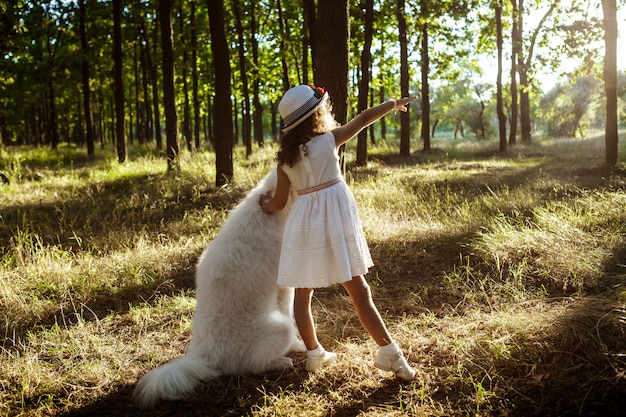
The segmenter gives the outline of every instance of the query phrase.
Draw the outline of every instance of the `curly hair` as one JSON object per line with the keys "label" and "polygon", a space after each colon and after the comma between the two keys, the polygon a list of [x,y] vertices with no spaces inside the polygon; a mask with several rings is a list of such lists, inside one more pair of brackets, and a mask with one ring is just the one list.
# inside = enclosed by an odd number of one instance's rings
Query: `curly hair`
{"label": "curly hair", "polygon": [[309,141],[312,137],[328,132],[339,126],[332,113],[332,106],[329,99],[321,106],[310,116],[292,129],[282,134],[280,141],[280,147],[275,159],[279,165],[287,164],[291,168],[300,158],[299,145],[304,144]]}

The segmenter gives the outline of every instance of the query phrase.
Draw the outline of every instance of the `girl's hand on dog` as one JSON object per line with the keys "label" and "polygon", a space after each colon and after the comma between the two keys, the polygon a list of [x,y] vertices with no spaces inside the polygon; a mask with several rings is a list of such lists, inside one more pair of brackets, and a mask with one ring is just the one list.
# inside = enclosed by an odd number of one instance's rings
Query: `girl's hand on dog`
{"label": "girl's hand on dog", "polygon": [[259,198],[259,204],[264,212],[268,214],[269,214],[272,213],[265,209],[267,208],[266,207],[272,199],[271,191],[269,191],[265,194],[261,194]]}

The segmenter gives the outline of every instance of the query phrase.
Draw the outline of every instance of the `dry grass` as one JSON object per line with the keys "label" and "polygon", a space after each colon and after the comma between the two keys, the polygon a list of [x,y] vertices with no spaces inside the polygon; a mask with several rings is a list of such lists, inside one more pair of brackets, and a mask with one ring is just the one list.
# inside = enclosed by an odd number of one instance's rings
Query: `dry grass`
{"label": "dry grass", "polygon": [[[376,302],[391,331],[421,375],[414,383],[400,383],[372,367],[376,347],[361,327],[350,304],[340,287],[316,291],[314,308],[322,344],[340,354],[339,362],[311,375],[303,371],[303,355],[294,355],[295,369],[279,374],[224,377],[207,383],[189,400],[161,403],[150,416],[374,416],[619,415],[626,403],[626,287],[626,173],[623,164],[611,171],[602,168],[602,139],[545,141],[500,155],[489,150],[493,146],[472,141],[441,141],[441,148],[407,158],[397,158],[393,144],[374,148],[367,167],[348,167],[347,178],[356,196],[376,266],[369,275]],[[162,158],[134,153],[128,163],[119,167],[111,154],[87,161],[79,150],[63,149],[55,153],[39,150],[3,152],[0,169],[12,182],[0,186],[0,319],[5,332],[0,350],[0,416],[144,416],[129,400],[136,379],[149,369],[182,354],[190,340],[190,322],[195,304],[193,286],[194,263],[204,246],[215,236],[228,210],[270,169],[272,149],[259,150],[252,160],[235,157],[237,184],[215,190],[212,154],[183,155],[182,172],[166,175]],[[353,161],[353,149],[348,150],[347,161]]]}

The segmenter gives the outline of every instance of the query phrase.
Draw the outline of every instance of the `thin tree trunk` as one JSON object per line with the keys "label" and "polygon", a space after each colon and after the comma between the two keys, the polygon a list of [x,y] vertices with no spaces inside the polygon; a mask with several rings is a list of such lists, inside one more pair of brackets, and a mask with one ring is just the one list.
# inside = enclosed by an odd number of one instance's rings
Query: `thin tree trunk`
{"label": "thin tree trunk", "polygon": [[310,43],[309,36],[308,7],[307,0],[303,0],[301,1],[303,24],[301,30],[302,37],[301,48],[302,81],[304,85],[309,85],[309,49]]}
{"label": "thin tree trunk", "polygon": [[[532,35],[527,57],[524,61],[520,48],[518,69],[520,80],[520,111],[521,133],[521,139],[523,143],[531,143],[531,127],[530,104],[530,88],[528,76],[528,72],[531,67],[537,37],[549,15],[554,11],[558,3],[558,0],[554,0],[549,9],[542,18],[535,29]],[[521,17],[523,13],[523,0],[520,0],[519,7],[520,18],[519,27],[521,39],[521,31],[523,26]]]}
{"label": "thin tree trunk", "polygon": [[[312,61],[313,63],[316,62],[316,21],[317,17],[315,5],[315,0],[302,0],[303,13],[304,17],[304,24],[306,29],[308,33],[307,40],[310,46]],[[308,74],[306,79],[308,80]]]}
{"label": "thin tree trunk", "polygon": [[252,75],[253,79],[253,95],[254,117],[254,139],[260,148],[264,145],[263,123],[263,106],[260,100],[260,85],[261,81],[259,78],[259,58],[257,34],[256,12],[254,9],[256,2],[251,3],[252,10],[250,18],[251,20],[251,38],[253,65]]}
{"label": "thin tree trunk", "polygon": [[602,6],[603,12],[605,48],[604,69],[604,80],[606,95],[606,118],[605,135],[606,157],[606,163],[611,166],[616,165],[618,154],[618,130],[617,107],[617,34],[616,5],[616,0],[602,0]]}
{"label": "thin tree trunk", "polygon": [[122,0],[112,0],[113,7],[114,29],[113,39],[114,77],[115,110],[116,130],[116,148],[119,163],[124,163],[126,159],[125,124],[124,94],[123,79],[123,67],[122,36],[121,26],[122,14]]}
{"label": "thin tree trunk", "polygon": [[[400,53],[400,80],[401,96],[405,97],[408,96],[409,82],[408,56],[407,37],[407,29],[405,13],[405,0],[397,0],[396,7],[396,11],[398,26]],[[400,135],[400,156],[410,156],[410,120],[409,113],[400,112],[400,119],[401,130]],[[422,71],[425,69],[422,66]]]}
{"label": "thin tree trunk", "polygon": [[95,143],[93,121],[93,117],[91,109],[90,73],[89,67],[88,50],[86,24],[86,11],[85,0],[79,0],[80,26],[80,30],[81,48],[83,56],[81,67],[83,87],[83,100],[84,114],[86,129],[87,152],[89,156],[95,155]]}
{"label": "thin tree trunk", "polygon": [[[153,105],[155,128],[156,149],[160,150],[163,148],[162,137],[161,115],[160,112],[160,98],[158,86],[157,65],[150,58],[150,54],[148,54],[152,85]],[[154,57],[157,57],[157,35],[159,27],[159,21],[160,19],[157,10],[157,16],[155,16],[154,25],[154,30],[153,35]]]}
{"label": "thin tree trunk", "polygon": [[200,111],[199,88],[199,80],[197,64],[197,41],[196,18],[195,12],[196,10],[196,4],[195,0],[191,0],[190,4],[191,48],[192,56],[191,60],[192,74],[192,97],[194,114],[193,119],[193,134],[195,149],[200,150]]}
{"label": "thin tree trunk", "polygon": [[[387,118],[383,117],[380,120],[380,125],[381,137],[383,141],[386,141],[387,137],[386,135],[387,131],[386,119]],[[379,98],[382,103],[385,99],[385,90],[384,85],[381,85],[380,89],[380,93]]]}
{"label": "thin tree trunk", "polygon": [[[423,147],[424,151],[429,151],[431,148],[430,137],[430,99],[429,76],[430,57],[429,54],[429,26],[428,22],[430,17],[430,11],[428,8],[428,4],[429,0],[421,0],[422,8],[421,12],[423,23],[422,22],[421,57],[422,90],[421,105],[421,138],[423,141]],[[408,88],[406,93],[408,96]]]}
{"label": "thin tree trunk", "polygon": [[233,131],[232,122],[231,83],[228,45],[226,39],[224,22],[224,0],[207,0],[211,41],[215,79],[215,96],[213,113],[215,134],[216,170],[216,186],[220,187],[226,183],[232,181],[233,175],[232,150]]}
{"label": "thin tree trunk", "polygon": [[242,86],[243,101],[242,112],[242,126],[243,142],[246,148],[246,158],[250,157],[252,153],[251,122],[251,111],[246,61],[245,44],[239,1],[233,3],[233,9],[235,17],[238,42],[239,69]]}
{"label": "thin tree trunk", "polygon": [[521,36],[519,28],[520,18],[517,0],[511,0],[512,8],[512,28],[511,35],[512,39],[511,58],[511,68],[510,72],[511,82],[510,86],[511,102],[510,113],[511,111],[509,138],[509,145],[513,147],[516,143],[517,128],[518,120],[518,109],[517,68],[517,61],[521,44]]}
{"label": "thin tree trunk", "polygon": [[503,65],[502,60],[503,45],[502,20],[502,0],[496,0],[495,12],[496,18],[497,44],[497,57],[498,62],[497,77],[497,92],[496,100],[497,114],[499,129],[499,136],[500,144],[499,148],[500,152],[505,152],[507,149],[506,126],[506,117],[504,113],[503,106],[502,75],[502,69]]}
{"label": "thin tree trunk", "polygon": [[172,23],[171,14],[173,4],[173,0],[159,0],[159,13],[161,29],[162,62],[163,68],[163,102],[165,111],[166,125],[166,148],[167,170],[170,171],[179,169],[179,161],[178,159],[179,151],[177,139],[178,133],[178,117],[175,99],[175,82],[174,65],[173,44],[171,24]]}
{"label": "thin tree trunk", "polygon": [[143,126],[143,135],[146,142],[150,143],[154,140],[153,131],[153,122],[152,111],[150,101],[149,86],[150,82],[148,73],[147,62],[148,49],[147,45],[140,45],[141,67],[141,71],[143,100],[141,112],[144,121]]}
{"label": "thin tree trunk", "polygon": [[[372,145],[376,145],[375,125],[373,123],[369,128],[369,133],[370,141]],[[370,107],[372,107],[376,104],[374,102],[375,92],[374,88],[370,88],[369,97],[370,95]],[[370,77],[372,73],[371,69],[373,68],[370,65]]]}
{"label": "thin tree trunk", "polygon": [[[359,113],[367,109],[368,105],[368,93],[370,89],[370,76],[371,54],[371,48],[373,33],[373,20],[374,16],[373,9],[373,0],[365,0],[364,23],[364,43],[361,58],[361,78],[359,87],[358,110]],[[367,164],[367,138],[368,130],[364,129],[358,134],[356,164],[359,166],[363,166]]]}
{"label": "thin tree trunk", "polygon": [[134,70],[135,102],[136,124],[136,133],[139,144],[143,145],[145,141],[143,133],[144,133],[143,128],[144,121],[141,109],[141,106],[139,98],[140,94],[140,87],[141,81],[139,77],[139,72],[140,50],[138,54],[137,48],[137,44],[135,44],[133,49],[134,59]]}
{"label": "thin tree trunk", "polygon": [[188,55],[188,50],[186,46],[185,41],[187,35],[185,32],[185,26],[186,20],[183,16],[183,9],[181,4],[179,10],[180,34],[180,49],[182,49],[182,55],[181,76],[183,84],[183,115],[182,130],[188,152],[193,152],[193,141],[191,127],[191,113],[189,96],[188,75],[188,69],[187,67],[189,62]]}
{"label": "thin tree trunk", "polygon": [[[284,17],[283,17],[281,0],[278,0],[277,3],[279,19],[279,26],[281,39],[280,40],[280,51],[286,51],[286,44],[285,40],[287,35],[284,26],[285,26]],[[291,87],[289,77],[289,73],[286,58],[284,53],[281,54],[282,75],[283,87],[284,91],[287,91]],[[210,2],[212,0],[206,0]]]}

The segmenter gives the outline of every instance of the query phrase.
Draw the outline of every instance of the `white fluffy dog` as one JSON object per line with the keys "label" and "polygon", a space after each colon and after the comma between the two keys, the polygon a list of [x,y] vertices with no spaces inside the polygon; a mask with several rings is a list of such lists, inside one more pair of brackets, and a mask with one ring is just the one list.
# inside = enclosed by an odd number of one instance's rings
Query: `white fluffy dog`
{"label": "white fluffy dog", "polygon": [[276,187],[275,171],[253,189],[229,214],[219,233],[203,252],[197,265],[196,276],[196,308],[192,323],[192,341],[185,355],[175,359],[149,372],[140,379],[132,396],[141,408],[153,407],[160,399],[173,400],[189,395],[199,383],[223,375],[256,374],[293,367],[292,359],[285,355],[290,351],[305,351],[304,343],[297,338],[297,331],[293,317],[293,289],[280,287],[276,283],[283,228],[289,209],[269,215],[263,213],[258,203],[260,195]]}

